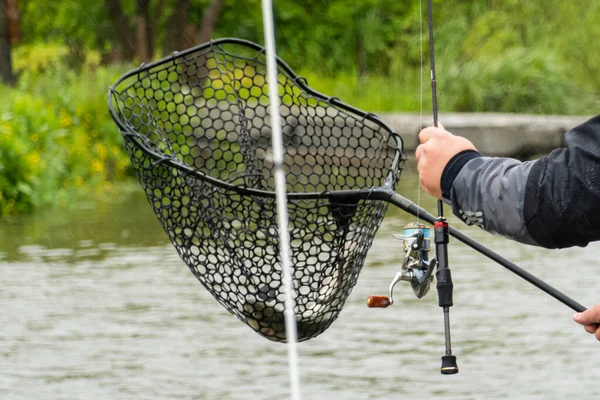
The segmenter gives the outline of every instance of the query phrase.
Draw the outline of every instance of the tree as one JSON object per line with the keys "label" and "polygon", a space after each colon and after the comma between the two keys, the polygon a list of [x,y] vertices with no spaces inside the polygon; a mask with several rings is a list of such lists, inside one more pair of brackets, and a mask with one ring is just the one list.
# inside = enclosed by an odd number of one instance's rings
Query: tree
{"label": "tree", "polygon": [[188,17],[190,4],[190,0],[176,0],[176,1],[168,26],[163,49],[165,53],[171,53],[182,48],[182,44],[184,43],[184,33],[183,29],[188,25]]}
{"label": "tree", "polygon": [[[156,41],[161,26],[166,26],[166,33],[164,37],[163,52],[168,53],[193,46],[210,39],[215,28],[217,20],[223,4],[223,0],[212,0],[208,6],[204,7],[204,2],[192,2],[188,0],[135,0],[133,17],[125,11],[130,2],[119,0],[106,0],[106,10],[114,30],[117,54],[121,60],[130,60],[134,57],[143,62],[150,61],[155,53]],[[192,17],[205,8],[200,29],[196,28],[197,23]],[[167,6],[171,12],[164,12]]]}
{"label": "tree", "polygon": [[164,45],[164,49],[166,53],[170,53],[174,51],[188,48],[208,41],[212,36],[224,2],[223,0],[211,0],[210,4],[204,8],[200,27],[196,29],[196,24],[192,17],[199,8],[196,3],[192,4],[189,0],[177,0],[169,23]]}
{"label": "tree", "polygon": [[12,62],[9,22],[8,13],[8,2],[5,0],[0,3],[0,77],[5,84],[12,85],[15,83],[15,78],[13,73]]}
{"label": "tree", "polygon": [[165,1],[161,0],[154,2],[150,0],[135,0],[135,11],[132,20],[128,17],[124,10],[121,0],[106,0],[106,9],[115,33],[116,51],[117,58],[123,60],[131,60],[135,57],[142,62],[147,62],[151,60],[154,54],[155,48],[155,37],[157,30],[154,26],[158,23],[164,7]]}
{"label": "tree", "polygon": [[207,8],[204,13],[201,27],[198,36],[199,43],[203,43],[209,41],[212,36],[221,10],[223,5],[223,0],[212,0],[210,4]]}
{"label": "tree", "polygon": [[22,38],[22,32],[21,17],[18,5],[18,0],[6,0],[7,14],[10,38],[10,42],[13,47],[21,42]]}
{"label": "tree", "polygon": [[153,52],[152,29],[152,22],[150,11],[150,0],[136,0],[136,14],[134,18],[134,22],[136,27],[136,50],[138,59],[143,62],[147,62],[151,60]]}
{"label": "tree", "polygon": [[123,12],[120,0],[106,0],[106,6],[109,18],[114,29],[116,42],[116,53],[119,58],[125,60],[131,60],[135,53],[132,31],[129,21]]}

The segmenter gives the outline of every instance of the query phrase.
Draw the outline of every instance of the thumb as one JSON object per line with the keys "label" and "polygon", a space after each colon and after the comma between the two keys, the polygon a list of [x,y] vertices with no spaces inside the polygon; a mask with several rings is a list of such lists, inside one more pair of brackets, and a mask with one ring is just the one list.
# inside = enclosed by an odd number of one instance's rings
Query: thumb
{"label": "thumb", "polygon": [[587,325],[594,324],[600,322],[600,304],[590,308],[583,312],[575,314],[573,318],[576,322],[583,325]]}

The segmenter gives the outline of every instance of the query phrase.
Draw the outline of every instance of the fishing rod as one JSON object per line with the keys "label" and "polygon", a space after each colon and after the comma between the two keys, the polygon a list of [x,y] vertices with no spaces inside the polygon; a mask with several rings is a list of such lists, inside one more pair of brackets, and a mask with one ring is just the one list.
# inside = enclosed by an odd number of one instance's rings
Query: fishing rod
{"label": "fishing rod", "polygon": [[[586,311],[586,307],[522,268],[458,230],[454,228],[450,227],[448,231],[449,235],[507,269],[570,308],[578,312]],[[408,213],[432,224],[436,222],[437,218],[406,198],[396,193],[390,193],[387,197],[391,203],[397,206]]]}
{"label": "fishing rod", "polygon": [[[434,266],[438,266],[435,274],[438,297],[438,305],[443,309],[444,323],[445,353],[441,358],[441,365],[440,372],[445,375],[450,375],[459,373],[456,356],[452,354],[449,311],[453,304],[453,283],[448,261],[449,226],[448,222],[444,216],[442,199],[437,201],[438,214],[437,218],[432,217],[427,219],[434,227],[434,239],[436,258],[431,261],[428,260],[428,253],[430,249],[429,227],[417,223],[409,224],[397,238],[404,240],[404,247],[407,252],[400,271],[393,280],[390,286],[389,300],[384,296],[370,296],[367,301],[368,307],[386,307],[393,304],[392,292],[395,285],[399,280],[409,281],[418,298],[426,294],[433,277],[432,273]],[[438,112],[435,61],[432,0],[428,0],[428,28],[429,33],[432,109],[434,127],[438,127]],[[425,219],[423,214],[422,216],[420,211],[414,214],[417,218]]]}
{"label": "fishing rod", "polygon": [[[451,228],[453,236],[474,249],[485,255],[516,274],[557,299],[578,312],[585,311],[585,307],[566,296],[539,279],[507,260],[488,249],[481,244],[467,237],[463,234]],[[432,100],[432,105],[434,126],[438,127],[439,123],[438,118],[437,92],[436,87],[437,82],[436,77],[434,46],[433,11],[432,0],[428,0],[428,19],[430,50],[431,78]],[[439,216],[438,220],[443,217],[443,201],[438,199],[438,212]],[[434,224],[438,221],[433,221],[430,216],[427,221]],[[440,260],[438,260],[438,269],[440,266]]]}
{"label": "fishing rod", "polygon": [[[438,200],[438,217],[434,223],[434,239],[436,247],[437,267],[436,275],[439,306],[443,308],[444,320],[445,344],[445,353],[442,357],[441,374],[455,374],[459,372],[455,355],[452,354],[451,345],[449,309],[453,304],[453,285],[450,269],[448,265],[448,230],[449,226],[447,221],[444,217],[442,200]],[[438,127],[438,118],[434,45],[433,19],[432,0],[428,0],[428,21],[430,48],[431,82],[432,98],[432,106],[434,127]]]}
{"label": "fishing rod", "polygon": [[[437,218],[399,194],[389,191],[385,199],[421,220],[431,223],[434,227],[434,240],[437,257],[429,261],[430,241],[430,227],[417,223],[408,224],[403,230],[403,234],[393,236],[403,241],[406,254],[399,271],[390,284],[388,296],[368,296],[367,305],[372,308],[385,308],[393,304],[393,290],[398,281],[408,281],[418,299],[422,297],[429,291],[430,283],[433,279],[432,270],[437,265],[436,275],[439,306],[444,310],[445,354],[442,358],[441,373],[449,375],[459,373],[456,356],[452,354],[450,330],[449,309],[453,304],[453,284],[448,263],[448,239],[450,235],[499,264],[576,311],[583,312],[585,307],[520,267],[448,225],[443,213],[443,200],[437,200],[438,214]],[[432,0],[428,0],[428,19],[430,54],[432,105],[434,127],[439,127],[434,44],[433,15]]]}

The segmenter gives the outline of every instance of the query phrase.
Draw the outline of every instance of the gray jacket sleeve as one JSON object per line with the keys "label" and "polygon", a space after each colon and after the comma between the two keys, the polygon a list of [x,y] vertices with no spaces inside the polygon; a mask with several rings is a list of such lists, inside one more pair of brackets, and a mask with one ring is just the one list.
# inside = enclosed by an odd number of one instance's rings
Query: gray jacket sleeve
{"label": "gray jacket sleeve", "polygon": [[528,233],[524,217],[524,207],[526,184],[533,162],[521,162],[515,159],[503,158],[478,157],[467,162],[456,177],[452,186],[450,202],[453,209],[453,213],[468,225],[476,225],[489,232],[502,235],[527,244],[538,245]]}
{"label": "gray jacket sleeve", "polygon": [[534,161],[522,162],[509,158],[483,157],[479,154],[467,153],[460,155],[446,166],[441,182],[445,201],[452,204],[454,214],[470,225],[475,224],[490,232],[502,235],[520,242],[550,248],[561,248],[573,246],[585,246],[592,241],[600,240],[600,116],[596,116],[565,134],[566,147],[554,150],[547,156]]}

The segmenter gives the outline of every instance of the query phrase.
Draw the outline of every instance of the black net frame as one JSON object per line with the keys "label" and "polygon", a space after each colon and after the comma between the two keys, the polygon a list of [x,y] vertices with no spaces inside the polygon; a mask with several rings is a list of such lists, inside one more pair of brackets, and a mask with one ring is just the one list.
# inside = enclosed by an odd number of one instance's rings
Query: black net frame
{"label": "black net frame", "polygon": [[[265,51],[263,47],[245,40],[226,38],[212,41],[139,68],[122,76],[109,90],[109,110],[121,132],[134,169],[151,205],[171,242],[197,279],[226,309],[261,335],[273,341],[285,342],[284,301],[276,211]],[[388,202],[369,195],[382,189],[395,191],[405,158],[401,138],[377,117],[313,90],[282,59],[277,59],[281,116],[287,184],[295,308],[299,341],[310,339],[325,331],[337,317],[357,280],[374,237],[388,207]]]}

